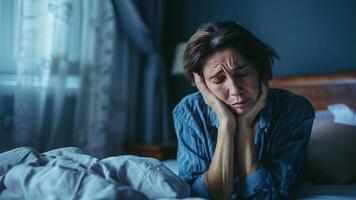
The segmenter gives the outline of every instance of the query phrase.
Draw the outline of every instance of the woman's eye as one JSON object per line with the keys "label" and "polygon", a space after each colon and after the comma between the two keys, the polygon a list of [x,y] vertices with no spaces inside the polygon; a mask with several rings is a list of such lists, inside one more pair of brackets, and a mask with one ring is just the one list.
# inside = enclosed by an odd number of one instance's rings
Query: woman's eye
{"label": "woman's eye", "polygon": [[223,82],[225,78],[223,77],[216,77],[218,78],[214,78],[213,81],[214,83],[218,84]]}

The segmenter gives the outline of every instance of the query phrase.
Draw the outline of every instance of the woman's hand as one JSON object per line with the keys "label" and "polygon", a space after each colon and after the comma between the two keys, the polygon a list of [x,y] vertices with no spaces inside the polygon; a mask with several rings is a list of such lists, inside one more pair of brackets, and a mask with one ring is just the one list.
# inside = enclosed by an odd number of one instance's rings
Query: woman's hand
{"label": "woman's hand", "polygon": [[211,92],[204,81],[202,77],[195,73],[194,72],[195,83],[197,87],[202,95],[206,104],[212,108],[212,109],[217,115],[219,122],[218,132],[216,145],[213,157],[208,170],[203,175],[205,184],[209,195],[210,199],[231,199],[231,195],[233,186],[234,148],[234,138],[236,131],[236,118],[233,113],[226,105]]}
{"label": "woman's hand", "polygon": [[202,95],[206,104],[212,108],[212,109],[217,115],[220,124],[225,123],[227,123],[228,126],[234,130],[236,129],[236,120],[235,116],[231,110],[219,99],[212,93],[206,85],[203,78],[199,75],[197,73],[193,73],[194,75],[195,83],[198,89]]}
{"label": "woman's hand", "polygon": [[268,86],[266,82],[261,82],[261,91],[259,96],[255,104],[251,110],[245,114],[238,116],[238,129],[238,133],[235,142],[235,161],[234,174],[241,177],[245,177],[255,171],[256,171],[259,165],[259,160],[258,160],[254,142],[253,141],[255,132],[254,127],[258,113],[262,110],[265,104],[267,98],[268,90]]}
{"label": "woman's hand", "polygon": [[264,108],[266,101],[268,93],[268,84],[264,81],[262,81],[260,82],[261,86],[261,92],[255,104],[251,110],[243,115],[239,116],[238,119],[238,124],[239,126],[243,125],[247,125],[248,127],[252,127],[254,124],[256,118],[260,111]]}

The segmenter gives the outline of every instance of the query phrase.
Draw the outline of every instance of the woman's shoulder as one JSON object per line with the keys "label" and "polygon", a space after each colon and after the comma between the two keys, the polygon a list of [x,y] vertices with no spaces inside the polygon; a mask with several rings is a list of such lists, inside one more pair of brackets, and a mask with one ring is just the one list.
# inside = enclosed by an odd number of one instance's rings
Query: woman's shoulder
{"label": "woman's shoulder", "polygon": [[178,118],[185,120],[185,121],[195,117],[195,115],[199,115],[199,116],[205,113],[207,113],[208,109],[208,106],[206,105],[204,100],[200,92],[196,92],[186,96],[177,104],[173,110],[173,114],[175,119]]}
{"label": "woman's shoulder", "polygon": [[275,88],[271,88],[269,94],[269,99],[272,103],[274,110],[278,110],[278,112],[291,113],[298,113],[303,112],[304,117],[314,117],[314,110],[312,106],[308,100],[304,97],[300,95],[291,92],[287,90]]}
{"label": "woman's shoulder", "polygon": [[173,114],[177,115],[177,114],[181,116],[190,114],[192,111],[197,109],[198,108],[203,107],[204,100],[200,92],[197,92],[189,94],[187,96],[183,97],[180,101],[175,107],[173,111]]}
{"label": "woman's shoulder", "polygon": [[279,103],[283,104],[284,103],[288,104],[292,103],[299,102],[305,105],[309,105],[310,104],[308,100],[304,97],[300,95],[296,94],[284,89],[276,88],[271,88],[269,92],[269,94],[272,100],[275,101],[280,101]]}
{"label": "woman's shoulder", "polygon": [[199,105],[204,102],[204,100],[200,92],[196,92],[189,94],[182,98],[178,104],[176,105],[179,106],[194,106],[198,104]]}

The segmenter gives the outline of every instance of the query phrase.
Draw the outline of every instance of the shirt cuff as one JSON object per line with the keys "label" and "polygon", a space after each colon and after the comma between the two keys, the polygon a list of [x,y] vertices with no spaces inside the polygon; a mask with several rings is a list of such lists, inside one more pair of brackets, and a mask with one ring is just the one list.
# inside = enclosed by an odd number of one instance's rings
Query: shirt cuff
{"label": "shirt cuff", "polygon": [[206,186],[205,185],[204,179],[203,175],[201,175],[197,178],[196,178],[191,187],[192,195],[190,196],[195,197],[200,197],[209,198],[209,197]]}
{"label": "shirt cuff", "polygon": [[257,188],[264,188],[263,182],[264,182],[267,176],[267,173],[265,168],[261,165],[260,165],[258,169],[244,178],[242,179],[238,179],[240,178],[235,179],[235,183],[236,181],[238,185],[238,191],[240,196],[247,197],[252,196],[256,191]]}

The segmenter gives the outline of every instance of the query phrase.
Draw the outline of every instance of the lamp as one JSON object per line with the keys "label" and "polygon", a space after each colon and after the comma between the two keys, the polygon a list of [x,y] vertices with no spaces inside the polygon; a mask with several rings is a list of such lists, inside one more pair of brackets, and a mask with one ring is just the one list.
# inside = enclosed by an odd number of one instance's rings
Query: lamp
{"label": "lamp", "polygon": [[184,73],[183,66],[183,58],[184,52],[186,48],[187,43],[185,42],[181,42],[177,44],[175,52],[173,66],[172,70],[172,74],[176,75],[178,74],[182,74]]}

